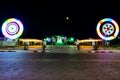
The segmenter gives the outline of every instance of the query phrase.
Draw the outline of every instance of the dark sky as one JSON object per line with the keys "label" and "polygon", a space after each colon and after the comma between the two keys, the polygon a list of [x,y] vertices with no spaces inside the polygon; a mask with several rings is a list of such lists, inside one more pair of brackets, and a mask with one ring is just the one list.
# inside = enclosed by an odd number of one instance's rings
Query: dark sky
{"label": "dark sky", "polygon": [[[99,38],[96,32],[96,26],[99,21],[104,18],[108,18],[106,17],[112,18],[117,21],[118,25],[120,22],[120,7],[119,2],[115,2],[115,0],[109,1],[111,0],[98,0],[90,2],[92,1],[90,0],[67,0],[39,0],[35,0],[31,1],[27,0],[17,0],[15,1],[0,1],[0,21],[1,27],[5,20],[11,17],[17,18],[23,22],[24,27],[24,31],[22,36],[20,37],[27,38],[40,38],[40,39],[45,37],[54,35],[58,35],[75,36],[75,38],[83,39],[92,37],[93,38]],[[70,19],[68,20],[66,20],[67,15]],[[0,32],[0,36],[3,36],[2,33],[3,32]]]}

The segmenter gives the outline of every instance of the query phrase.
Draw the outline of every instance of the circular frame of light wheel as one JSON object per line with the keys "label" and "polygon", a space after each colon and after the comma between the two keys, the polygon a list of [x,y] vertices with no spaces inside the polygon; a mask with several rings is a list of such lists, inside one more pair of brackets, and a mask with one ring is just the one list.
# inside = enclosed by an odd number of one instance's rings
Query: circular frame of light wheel
{"label": "circular frame of light wheel", "polygon": [[[117,37],[117,36],[119,32],[119,27],[117,23],[115,23],[117,22],[110,18],[106,18],[104,19],[103,19],[98,22],[96,30],[97,30],[97,33],[102,39],[107,40],[111,40]],[[102,23],[104,23],[105,22],[110,22],[114,24],[115,28],[114,30],[116,30],[114,34],[113,35],[109,37],[105,37],[105,36],[101,34],[100,28]]]}
{"label": "circular frame of light wheel", "polygon": [[[15,39],[19,37],[20,37],[23,32],[23,25],[21,21],[15,18],[11,18],[7,19],[3,24],[2,27],[2,32],[4,36],[11,39]],[[6,31],[7,24],[11,23],[14,22],[17,24],[18,24],[19,28],[19,32],[18,33],[13,35],[9,35]]]}

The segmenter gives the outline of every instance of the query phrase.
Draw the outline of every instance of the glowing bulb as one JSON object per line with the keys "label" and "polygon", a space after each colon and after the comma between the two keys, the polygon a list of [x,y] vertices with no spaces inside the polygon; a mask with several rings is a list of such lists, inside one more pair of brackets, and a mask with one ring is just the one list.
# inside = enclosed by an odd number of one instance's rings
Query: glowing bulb
{"label": "glowing bulb", "polygon": [[67,21],[69,18],[70,17],[66,17]]}

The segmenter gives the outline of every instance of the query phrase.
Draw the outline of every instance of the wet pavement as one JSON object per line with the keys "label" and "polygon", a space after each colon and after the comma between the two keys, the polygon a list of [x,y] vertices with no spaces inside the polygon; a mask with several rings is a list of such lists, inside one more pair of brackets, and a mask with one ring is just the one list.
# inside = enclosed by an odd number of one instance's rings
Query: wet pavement
{"label": "wet pavement", "polygon": [[[62,52],[56,53],[58,52],[52,53],[51,52],[43,53],[22,51],[12,52],[0,52],[0,80],[120,80],[120,54],[116,53],[85,53],[85,54],[75,51],[75,49],[71,48],[66,48],[63,54]],[[69,50],[74,52],[69,53]],[[47,50],[51,51],[50,49]],[[60,50],[63,51],[63,49]]]}

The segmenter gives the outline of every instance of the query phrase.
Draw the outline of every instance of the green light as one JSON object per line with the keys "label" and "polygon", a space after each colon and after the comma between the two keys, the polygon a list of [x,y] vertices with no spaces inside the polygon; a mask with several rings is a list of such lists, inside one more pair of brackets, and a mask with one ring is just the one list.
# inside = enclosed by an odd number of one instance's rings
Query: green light
{"label": "green light", "polygon": [[48,42],[50,42],[50,38],[47,37],[46,40]]}
{"label": "green light", "polygon": [[61,36],[57,36],[57,43],[58,43],[62,44],[62,40]]}
{"label": "green light", "polygon": [[74,38],[72,37],[70,37],[69,40],[70,42],[74,42]]}

